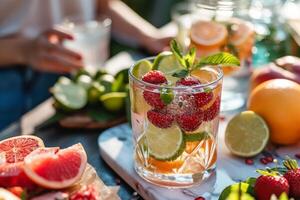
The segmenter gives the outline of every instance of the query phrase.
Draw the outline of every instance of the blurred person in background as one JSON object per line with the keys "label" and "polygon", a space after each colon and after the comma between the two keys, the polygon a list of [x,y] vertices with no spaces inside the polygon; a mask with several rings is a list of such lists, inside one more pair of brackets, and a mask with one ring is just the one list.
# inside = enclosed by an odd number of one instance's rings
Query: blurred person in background
{"label": "blurred person in background", "polygon": [[55,81],[58,76],[54,74],[65,74],[82,67],[82,56],[76,52],[64,48],[62,44],[63,40],[72,40],[73,36],[67,33],[54,29],[54,25],[62,22],[67,17],[79,17],[85,20],[97,19],[98,16],[103,15],[110,17],[112,20],[112,34],[123,41],[143,47],[151,53],[156,53],[163,50],[169,44],[170,36],[166,35],[139,16],[125,4],[119,0],[25,0],[21,1],[17,0],[0,0],[0,129],[12,122],[16,120],[25,112],[48,97],[48,89]]}

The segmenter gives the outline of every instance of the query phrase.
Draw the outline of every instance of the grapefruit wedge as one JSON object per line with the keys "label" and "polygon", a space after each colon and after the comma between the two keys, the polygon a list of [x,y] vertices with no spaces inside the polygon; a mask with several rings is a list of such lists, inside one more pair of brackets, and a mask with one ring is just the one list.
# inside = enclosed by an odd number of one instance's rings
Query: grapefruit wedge
{"label": "grapefruit wedge", "polygon": [[30,188],[34,187],[34,183],[28,178],[24,172],[23,167],[23,161],[25,157],[33,151],[41,147],[45,147],[43,141],[39,138],[35,136],[18,136],[0,141],[0,187],[8,187],[19,186],[23,187]]}
{"label": "grapefruit wedge", "polygon": [[45,150],[38,149],[34,151],[30,154],[24,159],[24,169],[27,176],[33,181],[37,184],[45,188],[52,189],[60,189],[65,188],[71,186],[78,181],[81,177],[86,167],[87,161],[87,156],[85,151],[82,145],[79,143],[68,148],[59,150],[54,148],[48,148]]}

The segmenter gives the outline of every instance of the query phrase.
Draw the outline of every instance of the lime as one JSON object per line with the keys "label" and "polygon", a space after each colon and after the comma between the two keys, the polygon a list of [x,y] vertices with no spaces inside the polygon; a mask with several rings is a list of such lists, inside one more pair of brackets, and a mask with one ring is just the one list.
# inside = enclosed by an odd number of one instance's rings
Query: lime
{"label": "lime", "polygon": [[125,103],[125,99],[127,95],[127,93],[125,92],[111,92],[106,94],[105,94],[100,97],[100,100],[103,104],[105,108],[109,111],[115,112],[119,111],[123,108]]}
{"label": "lime", "polygon": [[219,200],[236,200],[240,199],[249,200],[254,200],[253,196],[251,199],[251,195],[254,193],[253,188],[250,184],[242,182],[240,183],[236,183],[225,188],[222,192],[219,198]]}
{"label": "lime", "polygon": [[77,81],[78,77],[82,75],[86,75],[92,77],[92,75],[85,69],[83,68],[76,71],[77,72],[72,73],[72,80]]}
{"label": "lime", "polygon": [[174,125],[170,128],[162,129],[156,127],[150,123],[148,123],[148,126],[144,133],[147,141],[147,144],[150,155],[156,159],[159,160],[169,161],[174,160],[177,158],[183,153],[185,146],[184,136],[182,132],[178,126]]}
{"label": "lime", "polygon": [[76,83],[82,86],[87,90],[89,89],[92,83],[92,78],[90,76],[83,74],[84,75],[80,75],[77,79]]}
{"label": "lime", "polygon": [[258,115],[252,111],[244,111],[231,119],[227,126],[225,133],[225,141],[226,145],[231,152],[236,155],[244,157],[249,157],[254,156],[260,153],[265,147],[268,141],[269,137],[269,130],[267,125],[265,121]]}
{"label": "lime", "polygon": [[108,74],[106,70],[104,69],[99,69],[95,74],[93,77],[94,81],[95,80],[99,79],[102,75]]}
{"label": "lime", "polygon": [[152,67],[152,63],[150,61],[143,59],[136,63],[134,67],[133,68],[132,72],[135,77],[139,79],[142,79],[142,76],[146,74],[147,72],[151,71]]}
{"label": "lime", "polygon": [[128,74],[128,70],[130,69],[127,68],[125,69],[124,69],[120,71],[115,75],[115,79],[118,79],[119,76],[123,76],[124,77],[123,82],[124,84],[125,82],[125,84],[129,82]]}
{"label": "lime", "polygon": [[176,82],[179,78],[171,76],[178,70],[184,69],[178,61],[176,57],[170,52],[162,52],[155,58],[152,69],[154,70],[158,70],[164,73],[168,81],[172,83],[172,84],[176,83]]}
{"label": "lime", "polygon": [[92,82],[90,88],[88,90],[88,102],[93,104],[99,102],[99,100],[100,96],[104,93],[105,89],[104,85],[103,87],[99,82]]}
{"label": "lime", "polygon": [[87,101],[87,93],[85,89],[80,85],[78,85],[74,83],[69,79],[64,77],[63,79],[59,79],[59,81],[55,84],[51,90],[55,99],[61,107],[66,109],[67,110],[77,110],[82,108],[86,105]]}
{"label": "lime", "polygon": [[114,83],[115,79],[112,75],[108,74],[106,74],[101,76],[100,76],[98,80],[100,84],[104,86],[105,88],[105,93],[111,92],[113,81]]}

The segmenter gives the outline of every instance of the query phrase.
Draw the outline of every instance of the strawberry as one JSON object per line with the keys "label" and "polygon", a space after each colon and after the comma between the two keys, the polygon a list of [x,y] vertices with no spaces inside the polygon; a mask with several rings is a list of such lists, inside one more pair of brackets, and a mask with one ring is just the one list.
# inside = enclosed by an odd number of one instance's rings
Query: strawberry
{"label": "strawberry", "polygon": [[196,111],[188,111],[182,114],[180,114],[176,116],[176,120],[178,124],[183,131],[185,131],[189,132],[194,131],[201,125],[203,118],[203,111],[200,109]]}
{"label": "strawberry", "polygon": [[[146,102],[151,106],[157,109],[161,109],[165,107],[165,105],[161,99],[160,97],[160,93],[156,92],[152,92],[153,88],[147,87],[143,93],[143,96]],[[142,78],[142,80],[148,83],[159,85],[162,84],[167,83],[167,80],[162,72],[155,70],[154,70],[145,74]]]}
{"label": "strawberry", "polygon": [[174,120],[174,116],[164,111],[161,111],[154,109],[153,110],[149,110],[147,113],[147,117],[150,122],[157,127],[162,128],[166,128],[171,127],[172,124]]}
{"label": "strawberry", "polygon": [[153,92],[147,91],[146,90],[143,92],[143,96],[146,102],[151,106],[156,109],[161,109],[165,107],[165,105],[163,101],[162,101],[160,97],[160,93]]}
{"label": "strawberry", "polygon": [[182,78],[176,82],[176,86],[192,86],[197,85],[202,83],[197,79],[191,76],[186,76],[188,77]]}
{"label": "strawberry", "polygon": [[296,160],[289,159],[283,162],[284,166],[289,170],[284,174],[284,176],[287,180],[290,186],[290,196],[296,198],[296,199],[300,198],[300,168],[299,168]]}
{"label": "strawberry", "polygon": [[259,200],[270,200],[270,198],[273,194],[277,196],[278,197],[283,193],[289,194],[289,184],[286,178],[282,176],[280,176],[275,173],[264,172],[263,175],[262,175],[258,177],[254,186],[254,190],[257,198]]}
{"label": "strawberry", "polygon": [[[205,92],[197,93],[193,95],[195,99],[196,106],[201,107],[202,107],[210,102],[213,98],[213,94],[210,90],[209,92]],[[189,76],[184,78],[183,78],[176,82],[176,86],[193,86],[201,84],[201,82],[197,79],[191,76]]]}
{"label": "strawberry", "polygon": [[167,83],[167,79],[166,78],[162,72],[156,70],[152,70],[145,74],[142,78],[143,81],[148,83],[155,84],[155,85]]}
{"label": "strawberry", "polygon": [[217,97],[213,104],[208,108],[205,110],[204,111],[204,115],[203,120],[205,121],[209,121],[213,119],[218,115],[220,108],[220,97]]}
{"label": "strawberry", "polygon": [[203,92],[194,94],[195,100],[195,102],[198,107],[202,107],[210,102],[213,98],[213,92],[209,91],[210,92]]}

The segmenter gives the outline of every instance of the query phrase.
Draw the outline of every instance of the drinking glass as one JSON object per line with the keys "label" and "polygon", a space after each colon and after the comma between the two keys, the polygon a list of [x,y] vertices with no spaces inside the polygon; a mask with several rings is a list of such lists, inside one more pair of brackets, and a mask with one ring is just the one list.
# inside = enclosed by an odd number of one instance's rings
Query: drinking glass
{"label": "drinking glass", "polygon": [[65,47],[80,53],[83,57],[84,68],[93,73],[100,69],[109,56],[109,45],[111,24],[111,20],[108,18],[102,18],[98,20],[84,20],[81,18],[66,18],[63,23],[60,24],[56,27],[72,34],[74,38],[72,41],[68,40],[63,41]]}
{"label": "drinking glass", "polygon": [[[201,84],[196,86],[172,86],[168,85],[162,86],[154,85],[134,77],[135,65],[129,69],[132,132],[134,144],[134,163],[136,172],[147,181],[160,186],[172,188],[183,187],[189,187],[200,183],[214,171],[216,166],[217,152],[217,138],[219,119],[219,114],[223,75],[222,70],[218,67],[208,66],[198,69],[192,71],[190,75],[200,80]],[[172,96],[172,100],[166,105],[154,105],[160,100],[162,91],[166,91]],[[153,62],[152,57],[146,60]],[[163,119],[159,118],[164,115]],[[156,119],[156,123],[152,122]]]}

